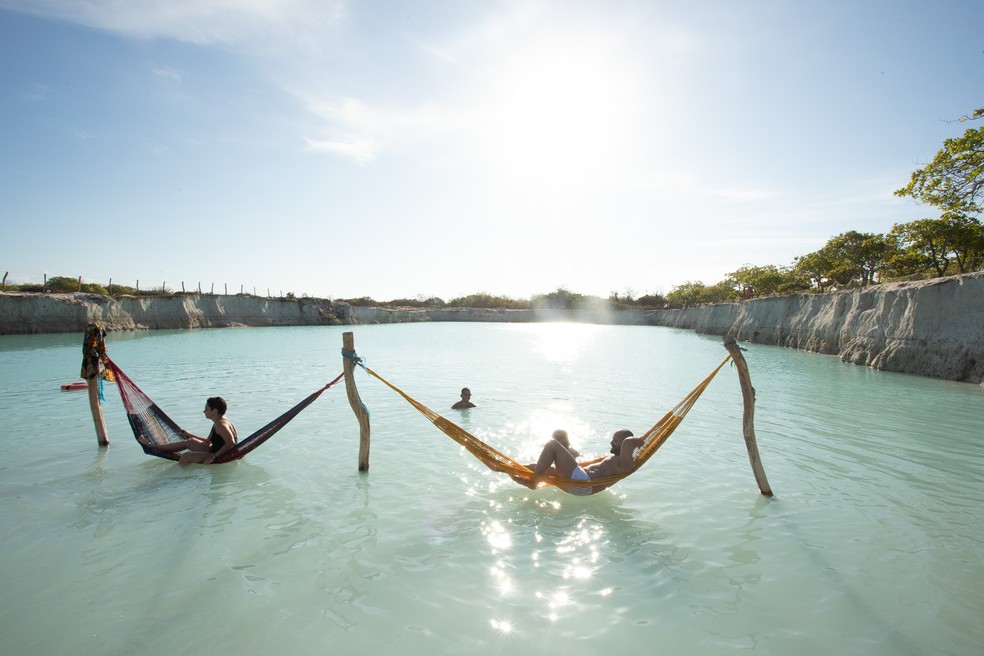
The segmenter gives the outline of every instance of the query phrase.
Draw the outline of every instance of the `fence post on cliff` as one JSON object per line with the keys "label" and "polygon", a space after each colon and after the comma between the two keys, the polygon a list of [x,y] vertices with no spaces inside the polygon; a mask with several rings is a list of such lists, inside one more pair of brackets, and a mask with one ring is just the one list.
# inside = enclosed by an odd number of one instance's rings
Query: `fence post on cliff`
{"label": "fence post on cliff", "polygon": [[743,401],[743,433],[753,473],[761,493],[767,496],[774,496],[767,480],[758,450],[754,429],[754,414],[755,392],[751,382],[747,364],[735,339],[730,336],[724,336],[724,345],[731,355],[737,371],[742,391]]}
{"label": "fence post on cliff", "polygon": [[360,428],[360,442],[358,470],[362,472],[369,472],[370,436],[369,411],[362,402],[357,389],[354,377],[354,373],[357,357],[354,345],[354,334],[350,332],[343,332],[343,367],[346,392],[350,405],[357,417]]}

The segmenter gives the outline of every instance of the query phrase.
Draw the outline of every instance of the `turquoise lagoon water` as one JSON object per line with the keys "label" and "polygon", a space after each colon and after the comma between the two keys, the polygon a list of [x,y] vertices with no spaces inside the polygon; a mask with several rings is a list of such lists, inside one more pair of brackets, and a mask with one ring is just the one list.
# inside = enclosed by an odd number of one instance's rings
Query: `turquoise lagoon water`
{"label": "turquoise lagoon water", "polygon": [[[371,472],[358,473],[358,426],[341,385],[330,390],[271,441],[237,464],[183,467],[144,455],[132,439],[115,387],[107,384],[105,411],[112,445],[98,450],[85,392],[61,392],[58,386],[79,376],[81,335],[0,336],[0,416],[3,422],[0,650],[5,654],[176,654],[532,653],[592,654],[644,649],[645,653],[870,654],[980,654],[984,648],[984,435],[984,391],[977,386],[872,371],[823,356],[750,344],[746,355],[757,392],[756,426],[760,450],[775,498],[758,494],[741,437],[741,391],[733,368],[724,368],[677,432],[646,467],[607,492],[583,499],[550,488],[531,492],[486,469],[382,384],[359,371],[358,388],[372,416]],[[647,429],[727,355],[717,338],[664,328],[559,324],[417,324],[344,328],[269,328],[110,334],[109,353],[179,424],[202,434],[209,428],[200,411],[207,396],[222,393],[242,434],[251,432],[340,372],[342,331],[354,330],[357,350],[370,367],[432,408],[447,409],[467,384],[479,408],[449,416],[510,454],[532,461],[551,429],[564,426],[584,454],[602,453],[613,429]]]}

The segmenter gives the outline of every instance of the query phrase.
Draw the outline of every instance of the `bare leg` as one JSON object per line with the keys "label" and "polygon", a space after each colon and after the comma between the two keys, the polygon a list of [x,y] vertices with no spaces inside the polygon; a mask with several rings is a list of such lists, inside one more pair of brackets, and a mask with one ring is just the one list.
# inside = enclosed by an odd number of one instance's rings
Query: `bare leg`
{"label": "bare leg", "polygon": [[194,464],[210,464],[214,461],[215,457],[211,452],[205,451],[188,451],[180,455],[179,464],[181,465]]}
{"label": "bare leg", "polygon": [[555,440],[551,439],[545,444],[534,470],[534,474],[543,474],[551,465],[555,465],[557,470],[563,477],[570,478],[574,470],[578,465],[575,459],[567,449]]}
{"label": "bare leg", "polygon": [[161,452],[175,452],[185,450],[189,450],[199,452],[209,450],[209,446],[205,441],[189,439],[171,443],[159,444],[154,444],[141,435],[137,438],[140,443],[154,450]]}
{"label": "bare leg", "polygon": [[145,446],[154,450],[161,452],[174,452],[188,449],[190,440],[184,440],[177,442],[161,444],[154,444],[142,436],[138,436],[138,441]]}

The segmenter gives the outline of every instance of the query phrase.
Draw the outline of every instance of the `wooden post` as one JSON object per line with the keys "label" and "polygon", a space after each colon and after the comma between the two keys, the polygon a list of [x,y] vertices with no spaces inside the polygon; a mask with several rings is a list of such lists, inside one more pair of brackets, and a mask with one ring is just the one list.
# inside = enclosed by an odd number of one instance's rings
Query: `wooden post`
{"label": "wooden post", "polygon": [[725,336],[724,345],[731,355],[737,370],[742,391],[744,408],[743,417],[743,433],[752,469],[761,493],[767,496],[774,496],[763,468],[758,450],[754,430],[754,413],[755,391],[751,383],[747,364],[735,339],[730,336]]}
{"label": "wooden post", "polygon": [[101,366],[101,358],[105,353],[105,332],[98,323],[89,323],[84,334],[82,351],[83,355],[81,375],[86,381],[89,403],[99,446],[109,446],[109,441],[105,421],[99,397],[99,370]]}
{"label": "wooden post", "polygon": [[[347,396],[350,404],[357,417],[360,428],[360,442],[358,470],[362,472],[369,472],[370,434],[370,426],[368,410],[362,402],[357,389],[354,377],[355,363],[352,359],[343,356],[344,377]],[[354,338],[353,332],[343,332],[343,351],[355,355]]]}
{"label": "wooden post", "polygon": [[101,404],[99,398],[99,377],[86,379],[89,403],[99,446],[109,446],[108,434]]}

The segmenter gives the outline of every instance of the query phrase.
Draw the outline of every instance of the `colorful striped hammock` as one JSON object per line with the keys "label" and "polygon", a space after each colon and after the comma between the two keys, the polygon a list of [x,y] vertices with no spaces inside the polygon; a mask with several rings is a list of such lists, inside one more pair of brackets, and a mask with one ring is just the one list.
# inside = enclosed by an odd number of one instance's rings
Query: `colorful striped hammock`
{"label": "colorful striped hammock", "polygon": [[[135,438],[141,436],[153,444],[173,443],[186,439],[181,436],[181,428],[165,413],[107,356],[103,354],[102,359],[105,365],[114,375],[128,419]],[[268,440],[315,400],[326,390],[341,380],[344,374],[341,374],[328,384],[308,396],[292,408],[249,436],[240,440],[230,449],[214,460],[215,464],[238,460]],[[137,441],[148,455],[178,461],[181,453],[157,451]]]}

